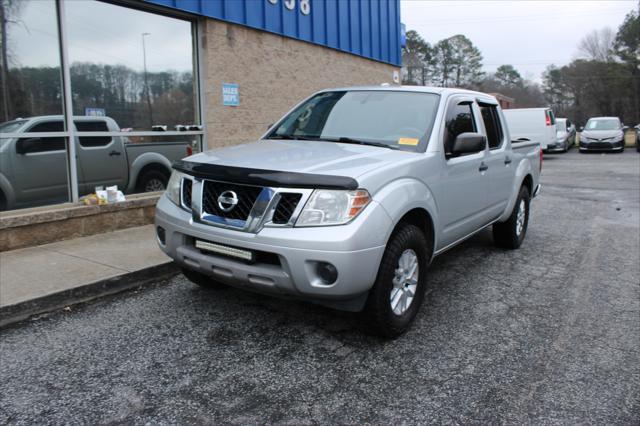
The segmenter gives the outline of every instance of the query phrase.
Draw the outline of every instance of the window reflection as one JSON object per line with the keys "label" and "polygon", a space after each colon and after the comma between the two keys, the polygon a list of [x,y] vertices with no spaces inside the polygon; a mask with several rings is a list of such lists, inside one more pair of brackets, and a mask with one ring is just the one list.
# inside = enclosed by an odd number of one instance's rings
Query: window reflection
{"label": "window reflection", "polygon": [[1,0],[0,5],[0,24],[6,37],[0,37],[1,60],[0,81],[0,122],[7,122],[16,118],[58,114],[62,114],[62,90],[60,70],[60,57],[55,2],[38,0]]}
{"label": "window reflection", "polygon": [[195,123],[195,108],[192,31],[190,22],[93,0],[66,2],[66,18],[74,112],[75,115],[105,115],[115,120],[120,128],[131,130],[151,130],[156,126],[165,126],[169,130],[175,130],[176,125],[190,125]]}

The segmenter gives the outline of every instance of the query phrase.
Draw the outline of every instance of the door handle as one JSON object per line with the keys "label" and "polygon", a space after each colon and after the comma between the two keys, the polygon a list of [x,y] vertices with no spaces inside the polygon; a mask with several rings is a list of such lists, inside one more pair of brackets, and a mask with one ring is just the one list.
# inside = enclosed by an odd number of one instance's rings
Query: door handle
{"label": "door handle", "polygon": [[505,157],[504,164],[506,165],[511,164],[512,160],[511,161],[510,157]]}
{"label": "door handle", "polygon": [[482,162],[479,168],[480,173],[481,172],[485,172],[484,171],[488,170],[489,167],[483,162]]}
{"label": "door handle", "polygon": [[109,153],[109,156],[119,156],[122,154],[119,152],[114,150]]}

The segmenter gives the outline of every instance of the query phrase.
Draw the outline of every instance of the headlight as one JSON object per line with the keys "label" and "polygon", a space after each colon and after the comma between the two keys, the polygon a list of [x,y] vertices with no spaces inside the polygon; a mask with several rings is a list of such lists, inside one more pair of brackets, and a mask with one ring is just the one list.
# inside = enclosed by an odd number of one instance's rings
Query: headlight
{"label": "headlight", "polygon": [[354,191],[332,190],[315,190],[312,194],[299,216],[296,222],[295,226],[314,226],[337,225],[346,224],[352,220],[367,206],[371,199],[369,194],[365,189],[352,190]]}
{"label": "headlight", "polygon": [[180,207],[181,201],[181,184],[182,180],[186,175],[183,173],[174,170],[171,175],[165,193],[168,198],[174,203]]}
{"label": "headlight", "polygon": [[581,133],[579,137],[579,140],[582,142],[587,142],[587,140],[586,136],[585,136]]}

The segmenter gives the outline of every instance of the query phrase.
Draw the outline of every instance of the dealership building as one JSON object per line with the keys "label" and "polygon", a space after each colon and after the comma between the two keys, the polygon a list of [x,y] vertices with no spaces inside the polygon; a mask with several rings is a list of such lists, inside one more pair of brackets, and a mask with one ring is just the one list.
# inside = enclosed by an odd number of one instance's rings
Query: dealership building
{"label": "dealership building", "polygon": [[[43,0],[2,1],[2,53],[0,122],[14,124],[0,126],[0,140],[17,147],[4,150],[1,155],[0,192],[6,210],[79,200],[92,187],[117,184],[130,193],[141,190],[134,182],[140,171],[131,168],[112,145],[120,141],[162,151],[161,143],[189,142],[194,151],[254,141],[275,121],[297,103],[321,88],[399,83],[401,56],[400,0]],[[18,170],[41,169],[46,163],[47,172],[46,192],[34,181],[27,185]],[[111,163],[128,177],[113,178],[108,171]],[[95,117],[95,122],[82,124],[77,117]],[[90,172],[98,167],[105,169],[104,178]],[[14,176],[2,175],[14,165]],[[35,145],[38,155],[28,155]],[[33,139],[27,146],[22,140]],[[113,121],[105,124],[104,116]]]}

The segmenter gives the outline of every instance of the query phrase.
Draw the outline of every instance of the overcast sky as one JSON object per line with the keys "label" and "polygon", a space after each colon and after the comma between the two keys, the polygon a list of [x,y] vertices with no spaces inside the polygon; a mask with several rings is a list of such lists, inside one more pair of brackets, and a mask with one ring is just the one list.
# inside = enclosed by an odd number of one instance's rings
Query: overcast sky
{"label": "overcast sky", "polygon": [[615,32],[627,13],[639,6],[637,0],[617,1],[457,1],[401,0],[401,19],[408,30],[414,29],[431,45],[442,39],[458,34],[464,34],[482,51],[486,71],[493,71],[501,64],[512,64],[525,76],[538,80],[548,64],[565,65],[575,58],[579,41],[590,31],[608,26]]}

